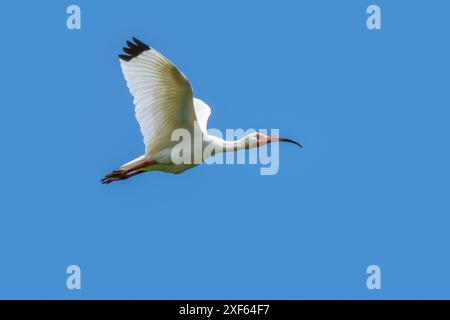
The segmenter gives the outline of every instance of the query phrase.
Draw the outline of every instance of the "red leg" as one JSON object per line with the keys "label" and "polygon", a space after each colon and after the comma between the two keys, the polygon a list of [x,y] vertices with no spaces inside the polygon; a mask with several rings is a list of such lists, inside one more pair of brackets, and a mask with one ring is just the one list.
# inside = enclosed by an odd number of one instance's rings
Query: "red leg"
{"label": "red leg", "polygon": [[139,164],[138,165],[126,170],[117,170],[113,171],[104,177],[101,181],[103,184],[107,184],[114,181],[123,180],[127,179],[135,175],[145,172],[140,170],[141,169],[157,163],[156,161],[146,161]]}
{"label": "red leg", "polygon": [[120,177],[115,177],[107,178],[102,181],[103,184],[108,184],[115,181],[125,180],[130,178],[136,175],[146,172],[147,171],[138,170],[126,175],[124,175]]}

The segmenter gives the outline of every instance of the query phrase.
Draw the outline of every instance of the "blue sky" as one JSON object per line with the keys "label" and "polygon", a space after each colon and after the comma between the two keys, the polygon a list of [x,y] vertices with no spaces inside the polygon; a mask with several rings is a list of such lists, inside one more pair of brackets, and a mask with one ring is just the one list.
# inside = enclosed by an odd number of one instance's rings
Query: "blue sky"
{"label": "blue sky", "polygon": [[[320,298],[450,298],[450,152],[448,141],[450,134],[450,45],[448,40],[450,3],[446,1],[197,1],[128,1],[10,1],[3,4],[0,16],[2,47],[1,98],[2,176],[0,180],[0,298],[194,298],[240,298],[289,299]],[[280,146],[280,172],[275,176],[261,176],[257,165],[200,166],[181,175],[149,173],[121,183],[104,186],[98,181],[105,173],[143,153],[143,143],[117,56],[126,40],[136,35],[172,60],[190,78],[195,94],[213,107],[209,125],[215,128],[280,128],[281,135],[297,139],[306,146],[302,151],[290,144]],[[82,30],[66,29],[66,7],[72,3],[82,7]],[[82,290],[66,290],[66,268],[73,263],[82,269]],[[382,290],[366,289],[366,267],[373,264],[381,266]],[[382,12],[382,30],[366,29],[367,5],[378,4]]]}

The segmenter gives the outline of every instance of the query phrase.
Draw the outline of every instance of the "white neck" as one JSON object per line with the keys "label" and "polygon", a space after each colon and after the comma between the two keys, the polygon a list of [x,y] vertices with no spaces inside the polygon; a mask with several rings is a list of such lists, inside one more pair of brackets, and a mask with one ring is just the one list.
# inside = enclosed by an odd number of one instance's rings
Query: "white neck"
{"label": "white neck", "polygon": [[220,138],[213,136],[209,136],[216,148],[220,150],[223,150],[223,152],[232,152],[246,149],[246,145],[245,141],[246,141],[245,137],[242,138],[238,140],[228,141],[229,140],[224,140]]}

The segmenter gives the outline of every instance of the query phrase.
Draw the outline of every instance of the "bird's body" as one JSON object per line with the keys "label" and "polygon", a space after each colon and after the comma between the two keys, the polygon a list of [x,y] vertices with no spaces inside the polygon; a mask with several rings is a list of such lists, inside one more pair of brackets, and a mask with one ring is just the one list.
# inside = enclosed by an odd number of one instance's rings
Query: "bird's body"
{"label": "bird's body", "polygon": [[128,47],[123,48],[126,54],[119,55],[121,66],[129,89],[134,98],[136,118],[144,138],[145,154],[123,165],[103,178],[102,182],[107,184],[114,181],[127,179],[135,175],[149,171],[161,171],[176,174],[181,173],[196,166],[206,159],[202,157],[201,161],[193,161],[181,163],[176,163],[173,159],[173,149],[179,142],[171,138],[175,130],[181,129],[194,137],[197,132],[201,132],[201,143],[192,143],[192,159],[195,154],[201,154],[209,146],[220,152],[228,152],[257,147],[275,141],[287,141],[301,145],[292,140],[267,136],[257,133],[251,134],[239,140],[233,141],[227,141],[207,134],[207,121],[212,111],[207,104],[200,99],[194,98],[192,88],[186,76],[175,67],[168,59],[152,48],[137,39],[133,38],[134,43],[127,40]]}

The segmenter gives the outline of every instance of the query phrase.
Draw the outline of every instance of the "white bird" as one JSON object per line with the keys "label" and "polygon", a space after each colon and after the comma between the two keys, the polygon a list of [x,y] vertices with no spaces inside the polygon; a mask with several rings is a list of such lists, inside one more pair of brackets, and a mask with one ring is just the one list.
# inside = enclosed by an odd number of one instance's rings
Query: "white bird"
{"label": "white bird", "polygon": [[207,134],[207,122],[211,112],[209,106],[201,100],[193,97],[193,92],[189,81],[186,77],[177,67],[161,54],[141,41],[133,37],[133,42],[127,41],[128,47],[123,48],[125,54],[119,54],[121,67],[131,93],[134,97],[135,113],[145,143],[145,154],[121,166],[119,170],[112,171],[101,180],[105,184],[120,180],[124,180],[147,171],[160,171],[177,174],[194,167],[199,164],[191,163],[176,164],[172,161],[171,154],[172,150],[178,142],[171,140],[172,131],[183,128],[193,133],[195,129],[200,129],[202,133],[202,147],[212,144],[224,152],[228,152],[259,147],[272,142],[290,142],[302,147],[302,145],[290,139],[269,136],[255,132],[235,141],[227,141]]}

